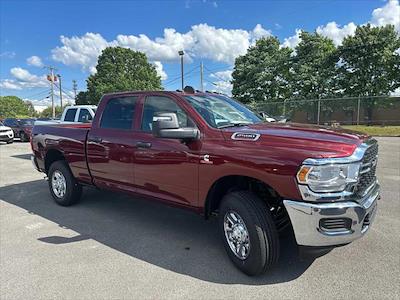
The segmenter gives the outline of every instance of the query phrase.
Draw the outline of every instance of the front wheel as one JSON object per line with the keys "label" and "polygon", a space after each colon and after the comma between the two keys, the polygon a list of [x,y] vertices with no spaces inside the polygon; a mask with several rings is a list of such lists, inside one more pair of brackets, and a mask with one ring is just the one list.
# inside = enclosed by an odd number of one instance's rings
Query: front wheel
{"label": "front wheel", "polygon": [[52,163],[49,169],[48,175],[49,181],[49,188],[52,196],[56,203],[62,206],[69,206],[77,203],[80,199],[82,192],[82,186],[77,183],[67,164],[63,161],[57,161]]}
{"label": "front wheel", "polygon": [[219,227],[227,254],[235,265],[237,267],[246,274],[252,276],[261,274],[265,272],[278,260],[279,254],[279,237],[273,220],[265,203],[251,192],[246,191],[230,192],[224,197],[220,206],[219,215]]}

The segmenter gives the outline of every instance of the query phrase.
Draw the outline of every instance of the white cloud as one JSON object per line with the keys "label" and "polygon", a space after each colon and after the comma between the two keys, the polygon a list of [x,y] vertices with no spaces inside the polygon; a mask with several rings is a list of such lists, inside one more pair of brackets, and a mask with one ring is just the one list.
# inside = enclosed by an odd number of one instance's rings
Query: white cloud
{"label": "white cloud", "polygon": [[219,92],[229,95],[231,95],[233,85],[232,87],[231,81],[232,79],[232,70],[227,70],[223,71],[217,72],[210,74],[210,77],[217,80],[213,82],[214,86],[213,89],[218,91]]}
{"label": "white cloud", "polygon": [[25,69],[19,67],[15,67],[10,70],[10,72],[14,79],[4,79],[0,81],[0,87],[5,89],[18,90],[25,88],[45,87],[50,86],[48,82],[45,75],[39,76],[32,74]]}
{"label": "white cloud", "polygon": [[[397,31],[400,32],[400,5],[399,0],[389,0],[383,7],[373,10],[371,20],[366,23],[370,23],[373,26],[383,26],[389,24],[394,25]],[[355,23],[351,22],[346,25],[342,27],[333,21],[326,24],[318,26],[316,30],[319,34],[330,38],[334,41],[335,45],[340,45],[345,37],[354,34],[357,26]],[[299,36],[302,30],[296,29],[296,34],[288,38],[285,38],[282,46],[293,48],[299,44],[301,40]]]}
{"label": "white cloud", "polygon": [[375,9],[372,13],[372,15],[371,24],[377,26],[383,26],[389,24],[390,24],[394,25],[397,31],[400,32],[400,5],[398,0],[389,0],[383,7]]}
{"label": "white cloud", "polygon": [[39,67],[43,67],[43,63],[40,57],[36,56],[32,56],[28,58],[27,59],[27,64],[33,66]]}
{"label": "white cloud", "polygon": [[166,73],[163,69],[163,66],[161,62],[159,61],[155,61],[151,63],[155,64],[154,65],[156,69],[158,76],[162,77],[161,78],[161,80],[166,80],[168,77]]}
{"label": "white cloud", "polygon": [[63,46],[57,47],[51,51],[52,53],[52,58],[56,61],[61,62],[66,65],[79,65],[85,70],[93,72],[97,61],[98,56],[100,55],[102,50],[111,45],[99,34],[93,33],[87,33],[80,37],[74,36],[70,38],[63,36],[62,35],[60,39]]}
{"label": "white cloud", "polygon": [[190,61],[194,58],[200,58],[232,64],[237,56],[245,53],[248,47],[258,39],[271,34],[268,30],[265,29],[258,23],[253,30],[248,31],[240,29],[230,29],[218,28],[204,24],[192,25],[188,32],[181,33],[172,28],[166,28],[162,37],[150,38],[143,33],[137,36],[119,34],[114,41],[106,41],[100,34],[88,33],[80,37],[75,36],[70,38],[63,36],[61,38],[62,45],[52,50],[52,58],[67,65],[80,65],[85,70],[92,71],[102,50],[109,46],[120,46],[143,52],[146,54],[150,61],[157,61],[161,62],[170,61],[178,61],[179,58],[178,51],[185,50],[185,59]]}
{"label": "white cloud", "polygon": [[288,38],[285,38],[283,43],[282,44],[283,47],[288,47],[293,49],[299,44],[301,40],[300,35],[302,31],[301,29],[296,29],[296,34]]}
{"label": "white cloud", "polygon": [[321,35],[329,38],[332,39],[335,45],[341,45],[342,42],[345,37],[354,35],[355,32],[357,27],[353,22],[347,24],[342,27],[335,22],[330,22],[323,26],[318,26],[316,30],[318,34],[322,34]]}

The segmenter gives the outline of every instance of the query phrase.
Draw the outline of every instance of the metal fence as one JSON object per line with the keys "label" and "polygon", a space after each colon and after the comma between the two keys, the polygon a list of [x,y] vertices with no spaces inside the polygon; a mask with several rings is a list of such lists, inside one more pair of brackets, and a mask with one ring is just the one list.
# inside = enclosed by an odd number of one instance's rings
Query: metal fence
{"label": "metal fence", "polygon": [[320,99],[289,99],[284,101],[257,103],[250,105],[255,111],[263,112],[270,116],[277,117],[284,116],[290,118],[291,121],[295,122],[315,124],[325,124],[330,125],[335,123],[353,125],[400,125],[400,97],[394,96],[375,96],[371,97],[348,97]]}

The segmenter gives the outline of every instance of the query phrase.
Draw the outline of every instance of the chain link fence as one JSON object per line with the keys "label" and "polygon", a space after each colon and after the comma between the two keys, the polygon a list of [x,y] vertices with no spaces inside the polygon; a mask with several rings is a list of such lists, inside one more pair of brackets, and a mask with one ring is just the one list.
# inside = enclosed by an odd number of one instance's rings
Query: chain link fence
{"label": "chain link fence", "polygon": [[284,101],[257,103],[250,105],[255,111],[262,112],[278,119],[288,118],[293,122],[330,125],[334,124],[353,125],[400,125],[400,97],[394,96],[374,96],[372,97],[349,97],[321,99],[304,99],[300,100],[294,99],[289,99]]}

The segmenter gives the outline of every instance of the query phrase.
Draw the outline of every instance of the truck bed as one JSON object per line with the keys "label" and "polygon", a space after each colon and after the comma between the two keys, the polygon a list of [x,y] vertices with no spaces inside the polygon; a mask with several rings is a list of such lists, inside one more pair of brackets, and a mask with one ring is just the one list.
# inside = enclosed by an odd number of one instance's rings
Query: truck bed
{"label": "truck bed", "polygon": [[32,149],[37,159],[39,169],[45,170],[47,166],[44,165],[45,153],[50,156],[52,149],[54,153],[57,151],[61,151],[68,163],[74,176],[79,180],[89,183],[91,183],[91,179],[86,160],[86,141],[88,133],[91,127],[90,123],[81,124],[83,123],[75,124],[58,124],[36,125],[33,127],[32,134]]}

